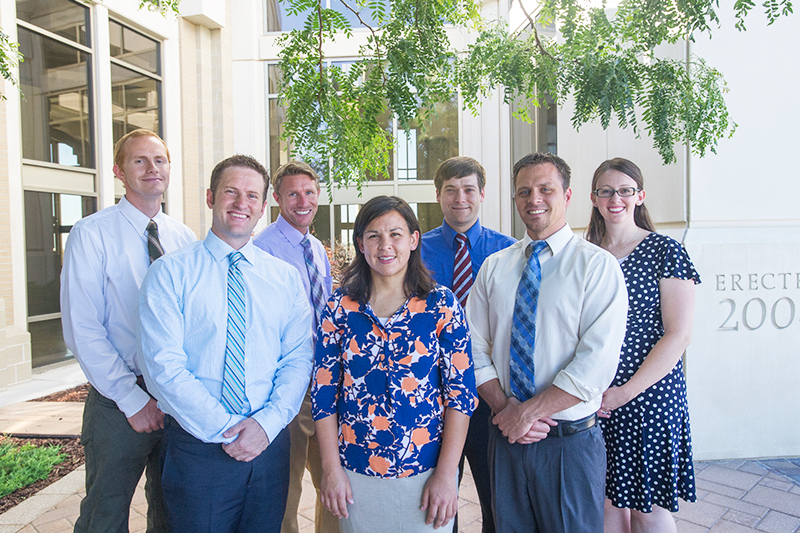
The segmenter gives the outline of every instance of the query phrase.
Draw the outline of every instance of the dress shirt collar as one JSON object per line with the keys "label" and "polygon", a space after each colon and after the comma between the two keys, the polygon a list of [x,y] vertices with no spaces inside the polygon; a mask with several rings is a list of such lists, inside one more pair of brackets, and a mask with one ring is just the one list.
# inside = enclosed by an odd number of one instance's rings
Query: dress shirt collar
{"label": "dress shirt collar", "polygon": [[[455,241],[455,237],[458,233],[445,221],[442,222],[442,235],[446,243],[454,250],[458,249]],[[475,246],[481,234],[482,227],[478,218],[475,223],[464,233],[466,236],[470,247]]]}
{"label": "dress shirt collar", "polygon": [[[151,219],[132,204],[123,196],[117,205],[120,211],[131,224],[139,234],[145,234],[148,224]],[[164,215],[160,207],[159,211],[153,218],[159,226]]]}
{"label": "dress shirt collar", "polygon": [[298,246],[306,235],[299,231],[293,226],[280,214],[275,222],[278,228],[292,246]]}
{"label": "dress shirt collar", "polygon": [[[574,235],[568,223],[545,240],[547,242],[550,255],[554,256],[564,249]],[[528,255],[528,247],[534,241],[526,231],[523,240],[523,249],[527,258]]]}
{"label": "dress shirt collar", "polygon": [[[217,262],[227,258],[227,256],[234,250],[231,246],[214,234],[212,230],[209,230],[206,239],[203,241],[205,246]],[[243,247],[238,250],[251,265],[255,264],[255,248],[251,238]]]}

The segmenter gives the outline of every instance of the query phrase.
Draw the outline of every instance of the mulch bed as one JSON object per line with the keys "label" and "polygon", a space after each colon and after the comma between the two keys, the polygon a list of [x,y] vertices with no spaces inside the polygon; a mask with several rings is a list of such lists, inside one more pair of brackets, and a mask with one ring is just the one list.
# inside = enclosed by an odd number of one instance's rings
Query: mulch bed
{"label": "mulch bed", "polygon": [[89,389],[89,383],[66,390],[51,394],[46,396],[31,400],[33,402],[85,402]]}
{"label": "mulch bed", "polygon": [[[10,494],[0,498],[0,514],[1,514],[73,471],[84,463],[84,451],[79,438],[30,438],[10,436],[3,436],[18,445],[27,444],[33,444],[37,446],[61,445],[61,452],[68,456],[60,463],[55,465],[47,478],[17,490]],[[84,402],[88,393],[89,384],[85,384],[74,388],[30,401],[68,402]]]}

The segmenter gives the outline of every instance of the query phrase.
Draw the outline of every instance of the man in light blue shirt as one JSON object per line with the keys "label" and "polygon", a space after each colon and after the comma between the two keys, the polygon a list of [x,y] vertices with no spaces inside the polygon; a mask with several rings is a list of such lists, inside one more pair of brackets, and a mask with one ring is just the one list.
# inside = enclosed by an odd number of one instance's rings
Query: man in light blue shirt
{"label": "man in light blue shirt", "polygon": [[269,176],[263,166],[250,156],[236,155],[219,163],[213,171],[206,201],[213,212],[211,229],[205,239],[162,259],[147,273],[140,295],[140,335],[143,376],[166,416],[163,488],[171,532],[279,531],[286,501],[289,465],[289,434],[284,429],[299,410],[309,382],[312,362],[311,314],[298,270],[253,246],[250,234],[265,210]]}
{"label": "man in light blue shirt", "polygon": [[[479,162],[469,157],[460,156],[448,159],[439,166],[434,177],[437,199],[442,209],[444,219],[441,227],[433,229],[422,236],[421,251],[424,264],[431,272],[436,282],[453,290],[460,303],[465,306],[473,282],[486,257],[515,243],[515,239],[480,225],[479,212],[485,197],[485,170]],[[482,533],[494,533],[488,460],[488,445],[491,410],[482,398],[471,418],[467,438],[459,467],[459,477],[463,476],[464,457],[468,460],[479,498],[482,512]],[[457,515],[454,529],[459,528]]]}
{"label": "man in light blue shirt", "polygon": [[[312,322],[308,325],[315,333],[319,315],[332,290],[331,268],[325,248],[309,229],[317,213],[320,188],[318,175],[308,164],[297,161],[290,161],[279,168],[272,177],[273,195],[280,208],[280,214],[275,222],[254,239],[254,244],[274,256],[287,262],[296,268],[304,284],[307,297],[312,308]],[[339,533],[339,519],[325,509],[320,500],[319,493],[322,472],[319,452],[311,410],[310,396],[306,395],[300,414],[288,425],[291,441],[290,480],[287,504],[282,527],[282,533],[298,533],[298,510],[301,496],[304,471],[308,469],[317,492],[315,523],[315,533]]]}

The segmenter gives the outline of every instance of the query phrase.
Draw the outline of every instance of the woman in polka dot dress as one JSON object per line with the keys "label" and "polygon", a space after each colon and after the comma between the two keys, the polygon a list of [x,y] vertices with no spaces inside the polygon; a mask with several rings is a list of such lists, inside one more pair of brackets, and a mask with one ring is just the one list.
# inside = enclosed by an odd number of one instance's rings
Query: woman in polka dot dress
{"label": "woman in polka dot dress", "polygon": [[619,260],[625,277],[629,295],[627,331],[615,380],[604,394],[600,413],[608,457],[605,517],[605,532],[675,532],[677,527],[670,513],[678,511],[678,497],[690,502],[696,501],[686,389],[681,358],[691,339],[694,310],[694,286],[700,279],[682,245],[673,239],[655,232],[644,204],[645,193],[640,169],[627,159],[618,158],[603,162],[594,174],[592,186],[593,211],[586,238],[614,254]]}

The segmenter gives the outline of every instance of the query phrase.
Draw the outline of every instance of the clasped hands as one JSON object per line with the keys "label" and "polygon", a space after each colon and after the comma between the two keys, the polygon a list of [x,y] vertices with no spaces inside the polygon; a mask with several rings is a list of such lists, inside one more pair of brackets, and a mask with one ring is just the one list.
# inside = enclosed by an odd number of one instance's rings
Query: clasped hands
{"label": "clasped hands", "polygon": [[556,422],[548,416],[537,419],[526,406],[514,397],[510,397],[502,410],[493,417],[492,421],[507,439],[511,443],[530,444],[546,438],[552,426],[557,426]]}

